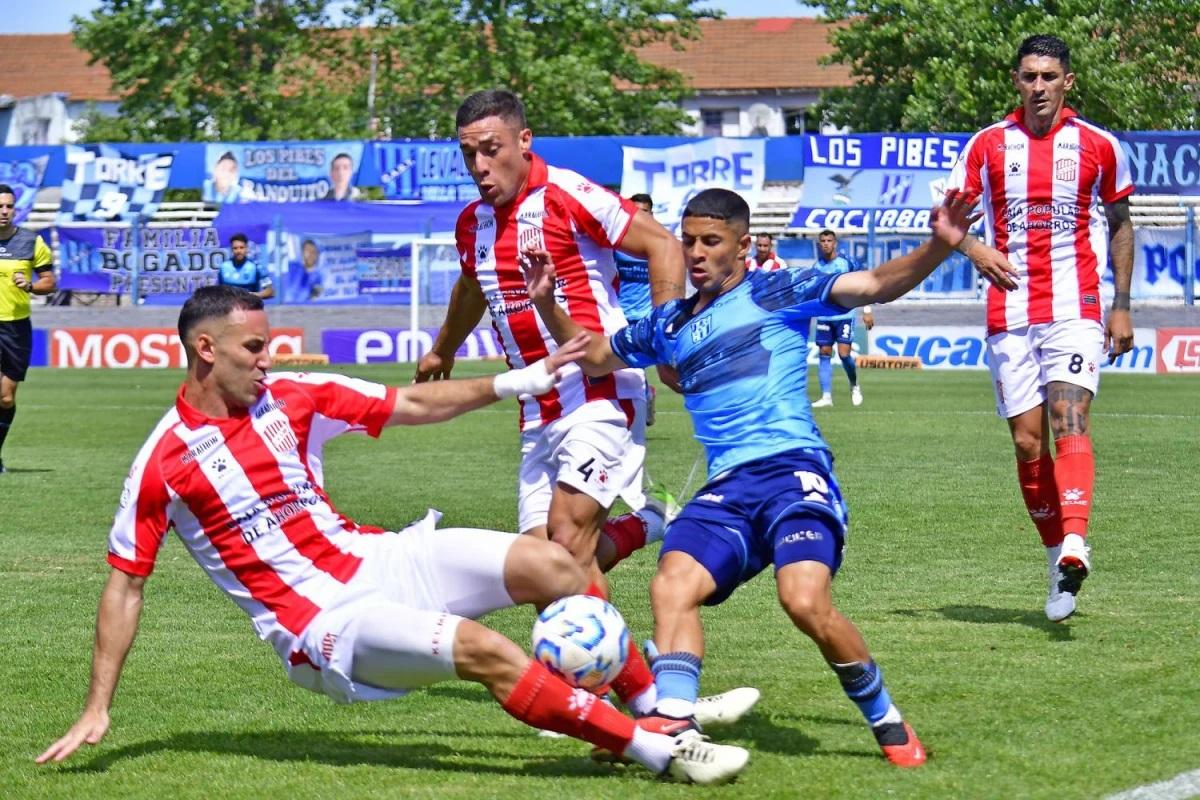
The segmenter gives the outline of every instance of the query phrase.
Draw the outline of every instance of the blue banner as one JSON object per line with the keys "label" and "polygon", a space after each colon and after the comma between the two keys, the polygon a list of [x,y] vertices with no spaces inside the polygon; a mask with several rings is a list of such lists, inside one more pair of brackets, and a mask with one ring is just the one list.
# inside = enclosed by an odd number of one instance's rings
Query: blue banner
{"label": "blue banner", "polygon": [[806,162],[800,206],[790,227],[817,229],[824,228],[867,227],[872,214],[878,227],[926,227],[929,209],[940,201],[945,182],[969,136],[962,134],[935,135],[927,134],[865,134],[842,136],[806,136]]}
{"label": "blue banner", "polygon": [[356,250],[358,293],[368,295],[390,295],[394,297],[395,302],[407,302],[412,287],[411,270],[412,245],[403,245],[399,247],[360,247]]}
{"label": "blue banner", "polygon": [[1127,132],[1117,134],[1129,159],[1136,193],[1146,194],[1191,195],[1200,194],[1200,132]]}
{"label": "blue banner", "polygon": [[393,199],[467,203],[479,199],[479,193],[465,166],[462,155],[456,142],[416,142],[394,143],[378,142],[372,147],[385,197]]}
{"label": "blue banner", "polygon": [[359,301],[357,250],[371,244],[371,232],[364,232],[342,235],[322,235],[286,232],[283,236],[287,265],[285,274],[280,282],[282,301],[286,303],[338,303]]}
{"label": "blue banner", "polygon": [[152,216],[156,211],[169,182],[174,153],[160,152],[137,155],[130,155],[109,144],[80,146],[68,145],[66,149],[67,176],[62,185],[62,196],[57,219],[58,223],[131,221]]}
{"label": "blue banner", "polygon": [[243,233],[248,237],[249,259],[259,263],[267,256],[265,246],[268,227],[261,225],[244,227],[223,226],[150,228],[114,227],[59,227],[60,261],[59,289],[107,293],[130,293],[132,287],[133,267],[137,266],[139,274],[139,294],[144,297],[158,295],[188,295],[197,288],[216,283],[219,266],[229,257],[228,242],[233,233]]}
{"label": "blue banner", "polygon": [[12,224],[21,225],[32,209],[37,192],[41,188],[49,156],[41,156],[34,158],[0,162],[0,183],[9,185],[14,190],[15,212]]}
{"label": "blue banner", "polygon": [[[326,329],[322,331],[322,349],[332,362],[353,364],[415,362],[431,350],[439,328],[421,328],[414,333],[408,329],[394,328],[373,329]],[[503,353],[492,329],[482,328],[471,331],[456,353],[456,359],[500,358]]]}
{"label": "blue banner", "polygon": [[358,200],[357,178],[363,150],[362,142],[265,142],[246,144],[215,143],[207,145],[205,155],[205,176],[201,197],[206,202],[229,203],[258,202],[303,202],[321,200]]}

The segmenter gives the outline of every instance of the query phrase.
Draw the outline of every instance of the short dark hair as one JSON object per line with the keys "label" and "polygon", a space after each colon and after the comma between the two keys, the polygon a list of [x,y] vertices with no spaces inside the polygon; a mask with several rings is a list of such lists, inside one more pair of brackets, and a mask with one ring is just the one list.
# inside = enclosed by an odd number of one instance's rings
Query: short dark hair
{"label": "short dark hair", "polygon": [[835,239],[837,239],[837,234],[832,230],[828,228],[823,230],[818,234],[818,238],[821,236],[831,236]]}
{"label": "short dark hair", "polygon": [[217,163],[227,160],[232,161],[237,165],[237,159],[231,151],[226,151],[217,158]]}
{"label": "short dark hair", "polygon": [[248,240],[247,236],[243,233],[234,233],[230,238],[230,244],[234,243],[239,241],[245,244],[248,244]]}
{"label": "short dark hair", "polygon": [[349,161],[353,166],[353,158],[348,153],[344,152],[340,152],[330,161],[331,165],[339,159],[344,158]]}
{"label": "short dark hair", "polygon": [[2,183],[0,183],[0,194],[11,194],[15,196],[16,193],[10,185]]}
{"label": "short dark hair", "polygon": [[244,289],[223,285],[199,287],[183,305],[178,320],[178,332],[181,340],[188,348],[188,338],[192,330],[204,320],[223,318],[236,309],[251,311],[261,310],[265,307],[262,298]]}
{"label": "short dark hair", "polygon": [[479,120],[494,116],[516,124],[521,130],[528,127],[523,103],[515,93],[502,89],[490,89],[477,92],[466,98],[459,107],[456,114],[456,128],[462,128]]}
{"label": "short dark hair", "polygon": [[698,193],[691,198],[683,211],[682,218],[699,217],[718,219],[730,224],[737,223],[744,229],[749,230],[750,210],[748,204],[738,193],[722,188],[709,188]]}
{"label": "short dark hair", "polygon": [[653,200],[650,194],[644,193],[638,193],[630,196],[629,200],[634,203],[644,203],[653,206]]}
{"label": "short dark hair", "polygon": [[766,238],[770,241],[774,242],[774,235],[768,232],[760,232],[755,235],[757,239],[758,238]]}
{"label": "short dark hair", "polygon": [[1048,57],[1057,59],[1062,65],[1064,72],[1070,72],[1070,53],[1068,45],[1062,40],[1055,36],[1047,34],[1035,34],[1024,39],[1017,50],[1014,61],[1013,70],[1019,69],[1021,61],[1028,55]]}

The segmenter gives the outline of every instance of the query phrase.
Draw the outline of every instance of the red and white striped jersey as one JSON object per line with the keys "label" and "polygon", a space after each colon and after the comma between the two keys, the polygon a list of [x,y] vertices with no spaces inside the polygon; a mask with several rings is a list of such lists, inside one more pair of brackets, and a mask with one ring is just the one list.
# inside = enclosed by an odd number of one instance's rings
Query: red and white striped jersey
{"label": "red and white striped jersey", "polygon": [[127,478],[109,538],[109,564],[137,577],[150,575],[167,529],[172,526],[190,553],[216,584],[250,615],[257,634],[287,658],[297,637],[321,610],[333,604],[360,566],[363,537],[381,530],[357,525],[335,509],[323,488],[322,447],[327,440],[348,431],[363,431],[377,437],[394,408],[396,389],[336,375],[277,373],[268,377],[266,390],[247,412],[230,418],[208,418],[184,400],[182,387],[173,408],[166,413],[139,452]]}
{"label": "red and white striped jersey", "polygon": [[788,268],[786,261],[779,257],[773,252],[770,256],[761,266],[754,255],[750,255],[746,260],[746,265],[747,271],[775,271]]}
{"label": "red and white striped jersey", "polygon": [[[558,274],[557,302],[577,324],[595,333],[612,334],[628,324],[617,300],[618,277],[613,252],[621,242],[638,209],[632,203],[572,171],[549,166],[534,154],[526,189],[509,205],[498,209],[480,200],[468,205],[458,217],[456,239],[463,274],[479,284],[510,368],[519,368],[538,361],[557,348],[529,298],[524,273],[517,259],[521,248],[539,242],[551,254]],[[632,408],[628,401],[644,396],[644,376],[641,370],[623,369],[605,377],[588,378],[574,363],[562,369],[563,377],[555,389],[539,397],[521,397],[521,429],[536,427],[559,418],[590,402],[618,403],[631,418]]]}
{"label": "red and white striped jersey", "polygon": [[1113,134],[1080,117],[1071,108],[1064,108],[1059,124],[1043,137],[1034,137],[1024,125],[1023,108],[979,132],[969,140],[950,176],[949,187],[981,192],[990,243],[1006,256],[1019,275],[1019,289],[1009,293],[990,286],[987,297],[987,327],[988,335],[1033,324],[1081,318],[1102,322],[1100,279],[1108,258],[1108,224],[1097,202],[1112,203],[1130,195],[1134,191],[1127,157]]}

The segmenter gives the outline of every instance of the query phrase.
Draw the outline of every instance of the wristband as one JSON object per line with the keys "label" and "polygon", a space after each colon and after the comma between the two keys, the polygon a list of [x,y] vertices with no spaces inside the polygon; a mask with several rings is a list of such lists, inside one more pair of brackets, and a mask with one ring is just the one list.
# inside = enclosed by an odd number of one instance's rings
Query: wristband
{"label": "wristband", "polygon": [[547,371],[541,360],[532,365],[497,375],[494,380],[493,390],[499,398],[515,397],[521,395],[529,395],[536,396],[544,394],[554,387],[556,380],[555,375]]}
{"label": "wristband", "polygon": [[861,307],[862,313],[865,314],[873,314],[871,305],[866,305]]}

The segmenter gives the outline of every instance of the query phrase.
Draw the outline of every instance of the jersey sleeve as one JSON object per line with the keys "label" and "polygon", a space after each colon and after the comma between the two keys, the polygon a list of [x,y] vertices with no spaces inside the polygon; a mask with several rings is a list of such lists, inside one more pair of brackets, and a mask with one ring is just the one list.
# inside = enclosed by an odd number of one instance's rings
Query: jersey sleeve
{"label": "jersey sleeve", "polygon": [[148,443],[139,454],[126,479],[108,539],[108,563],[115,568],[132,575],[146,577],[152,573],[161,544],[170,525],[170,493],[163,476],[159,456],[162,440],[155,443]]}
{"label": "jersey sleeve", "polygon": [[321,426],[326,439],[348,432],[364,432],[377,438],[395,408],[397,389],[363,380],[335,374],[309,373],[290,373],[277,376],[282,384],[281,389],[293,388],[306,394],[312,401],[315,412],[327,420],[329,424]]}
{"label": "jersey sleeve", "polygon": [[630,201],[580,175],[566,170],[552,169],[552,178],[577,229],[581,230],[594,242],[602,247],[614,249],[619,246],[639,209]]}
{"label": "jersey sleeve", "polygon": [[1130,166],[1127,154],[1117,141],[1110,137],[1106,140],[1109,145],[1102,158],[1099,194],[1101,201],[1105,203],[1112,203],[1125,198],[1132,194],[1134,190]]}
{"label": "jersey sleeve", "polygon": [[41,236],[35,236],[34,253],[32,261],[32,267],[35,272],[41,272],[53,269],[53,259],[52,252]]}
{"label": "jersey sleeve", "polygon": [[828,274],[814,268],[753,273],[752,299],[766,311],[779,312],[790,318],[805,318],[843,315],[851,310],[830,301],[829,296],[833,284],[842,273]]}
{"label": "jersey sleeve", "polygon": [[256,275],[261,290],[269,288],[273,285],[269,269],[264,265],[260,265],[256,263]]}
{"label": "jersey sleeve", "polygon": [[983,176],[985,147],[983,145],[984,132],[979,132],[968,141],[953,168],[947,181],[946,188],[970,191],[980,195],[983,191]]}
{"label": "jersey sleeve", "polygon": [[679,310],[678,301],[673,301],[656,308],[647,316],[621,329],[610,337],[610,345],[615,355],[631,367],[644,368],[658,364],[671,363],[670,355],[665,332],[666,321],[677,315]]}

